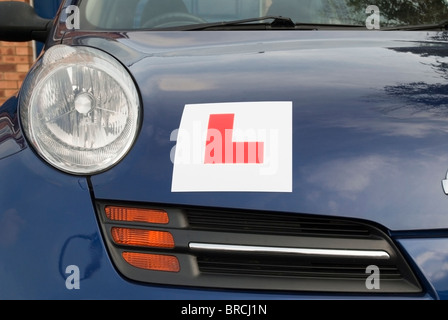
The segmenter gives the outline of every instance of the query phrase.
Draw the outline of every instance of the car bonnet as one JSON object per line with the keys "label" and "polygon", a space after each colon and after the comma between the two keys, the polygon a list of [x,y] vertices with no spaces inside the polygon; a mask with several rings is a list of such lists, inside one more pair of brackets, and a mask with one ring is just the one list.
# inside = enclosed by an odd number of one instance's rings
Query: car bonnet
{"label": "car bonnet", "polygon": [[[63,42],[68,44],[93,46],[106,51],[121,61],[130,71],[140,91],[144,111],[140,134],[131,152],[115,168],[90,178],[96,199],[160,204],[272,211],[358,218],[377,222],[392,230],[448,228],[447,198],[442,187],[448,168],[448,146],[446,140],[448,124],[447,104],[448,48],[444,33],[409,32],[305,31],[237,32],[142,32],[68,33]],[[231,147],[258,155],[248,159],[229,156]],[[212,132],[223,133],[221,140],[209,138]],[[231,134],[242,128],[246,134],[237,138]]]}

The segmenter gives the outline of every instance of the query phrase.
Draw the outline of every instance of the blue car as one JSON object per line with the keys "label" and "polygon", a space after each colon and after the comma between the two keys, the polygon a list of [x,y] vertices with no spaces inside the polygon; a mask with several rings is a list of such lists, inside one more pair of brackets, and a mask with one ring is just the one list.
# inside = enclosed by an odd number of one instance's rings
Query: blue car
{"label": "blue car", "polygon": [[[217,300],[399,299],[448,299],[448,21],[448,4],[443,0],[402,1],[326,0],[64,0],[54,20],[41,19],[26,2],[0,1],[0,41],[44,41],[44,48],[16,95],[8,99],[0,108],[0,299]],[[267,314],[264,305],[244,305],[214,310],[185,305],[177,314]]]}

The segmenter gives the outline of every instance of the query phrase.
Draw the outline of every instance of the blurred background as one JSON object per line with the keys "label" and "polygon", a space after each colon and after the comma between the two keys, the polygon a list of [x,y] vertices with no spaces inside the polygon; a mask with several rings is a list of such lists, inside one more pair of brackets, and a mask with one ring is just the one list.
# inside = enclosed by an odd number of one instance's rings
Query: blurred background
{"label": "blurred background", "polygon": [[[7,99],[15,94],[22,83],[26,75],[35,59],[39,54],[42,48],[43,44],[36,42],[6,42],[0,41],[0,105],[4,103]],[[53,18],[55,15],[62,0],[15,0],[31,4],[39,15],[44,18]]]}

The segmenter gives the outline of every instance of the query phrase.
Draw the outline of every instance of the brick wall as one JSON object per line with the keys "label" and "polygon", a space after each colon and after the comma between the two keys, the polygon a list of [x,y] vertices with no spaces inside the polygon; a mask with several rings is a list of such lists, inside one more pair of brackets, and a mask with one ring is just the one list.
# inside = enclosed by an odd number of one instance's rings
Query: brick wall
{"label": "brick wall", "polygon": [[[33,50],[31,42],[4,42],[0,41],[0,105],[4,103],[8,98],[15,94],[22,83],[33,62]],[[15,0],[29,3],[29,0]],[[6,0],[0,0],[1,2]]]}

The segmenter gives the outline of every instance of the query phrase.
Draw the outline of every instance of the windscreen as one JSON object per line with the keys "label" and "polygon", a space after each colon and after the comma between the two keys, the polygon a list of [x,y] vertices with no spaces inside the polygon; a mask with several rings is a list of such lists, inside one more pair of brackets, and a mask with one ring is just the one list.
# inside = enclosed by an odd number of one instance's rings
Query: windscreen
{"label": "windscreen", "polygon": [[[152,29],[193,25],[197,24],[257,18],[267,16],[280,16],[290,18],[296,23],[310,23],[336,25],[370,26],[378,28],[382,27],[409,26],[435,24],[448,19],[448,0],[303,0],[84,0],[80,2],[81,24],[81,29],[104,29],[108,30],[139,29]],[[263,23],[262,20],[253,23]]]}

